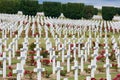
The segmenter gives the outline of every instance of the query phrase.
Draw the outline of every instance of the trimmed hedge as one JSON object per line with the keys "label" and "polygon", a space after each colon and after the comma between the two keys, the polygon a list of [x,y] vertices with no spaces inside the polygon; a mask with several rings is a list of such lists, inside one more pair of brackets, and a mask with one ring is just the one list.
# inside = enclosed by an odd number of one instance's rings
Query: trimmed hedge
{"label": "trimmed hedge", "polygon": [[43,10],[45,14],[45,16],[54,17],[59,17],[61,13],[61,3],[59,2],[43,2]]}
{"label": "trimmed hedge", "polygon": [[112,19],[116,13],[115,8],[113,7],[109,7],[103,6],[102,9],[102,18],[105,20],[112,20]]}
{"label": "trimmed hedge", "polygon": [[79,3],[67,3],[67,4],[63,6],[63,7],[67,8],[63,11],[63,13],[65,16],[65,17],[73,19],[81,19],[83,15],[84,5],[85,4]]}
{"label": "trimmed hedge", "polygon": [[84,9],[84,13],[83,18],[87,19],[91,19],[93,17],[94,13],[94,7],[92,6],[85,6]]}

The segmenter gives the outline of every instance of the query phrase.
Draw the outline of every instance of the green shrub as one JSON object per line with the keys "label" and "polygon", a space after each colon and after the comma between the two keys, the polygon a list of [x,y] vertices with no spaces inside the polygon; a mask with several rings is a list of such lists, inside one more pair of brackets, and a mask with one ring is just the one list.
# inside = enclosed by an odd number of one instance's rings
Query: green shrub
{"label": "green shrub", "polygon": [[34,50],[34,49],[36,46],[36,44],[32,43],[29,45],[29,50],[35,51]]}
{"label": "green shrub", "polygon": [[94,13],[94,7],[92,6],[85,6],[84,9],[84,13],[83,18],[87,19],[91,19],[93,17]]}
{"label": "green shrub", "polygon": [[59,2],[43,2],[43,8],[45,15],[45,16],[54,17],[59,17],[61,13],[61,3]]}
{"label": "green shrub", "polygon": [[83,3],[66,3],[68,4],[63,4],[62,9],[64,16],[71,19],[81,19],[83,15],[84,5]]}
{"label": "green shrub", "polygon": [[105,20],[112,20],[116,12],[115,13],[115,8],[113,7],[104,7],[106,6],[102,7],[102,18]]}

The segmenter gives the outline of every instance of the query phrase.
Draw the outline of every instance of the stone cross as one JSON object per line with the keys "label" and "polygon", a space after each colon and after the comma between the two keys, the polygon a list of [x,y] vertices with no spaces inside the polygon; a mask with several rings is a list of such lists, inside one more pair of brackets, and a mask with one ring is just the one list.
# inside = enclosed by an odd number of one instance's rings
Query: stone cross
{"label": "stone cross", "polygon": [[[96,65],[96,61],[97,63],[96,59],[98,55],[98,53],[95,49],[94,52],[92,55],[94,62],[95,66]],[[96,69],[96,68],[95,67],[95,69]]]}
{"label": "stone cross", "polygon": [[2,39],[0,39],[0,55],[2,52],[2,46],[3,42],[2,44]]}
{"label": "stone cross", "polygon": [[94,60],[91,60],[91,65],[88,66],[88,68],[91,68],[91,78],[94,78],[95,72],[95,68],[96,70],[97,65],[94,64]]}
{"label": "stone cross", "polygon": [[17,52],[18,48],[18,38],[16,34],[15,39],[15,49]]}
{"label": "stone cross", "polygon": [[87,46],[86,46],[82,48],[85,52],[85,62],[87,62]]}
{"label": "stone cross", "polygon": [[8,37],[7,39],[6,34],[3,39],[4,40],[5,50],[7,49],[7,43]]}
{"label": "stone cross", "polygon": [[21,66],[24,66],[26,61],[26,57],[24,56],[26,56],[24,50],[25,49],[20,49],[21,53],[20,51],[20,57],[16,58],[21,61]]}
{"label": "stone cross", "polygon": [[66,45],[62,44],[62,49],[61,47],[62,53],[62,61],[64,64],[64,56],[65,50],[65,46]]}
{"label": "stone cross", "polygon": [[13,70],[13,73],[17,73],[17,80],[21,80],[21,76],[24,72],[24,70],[20,63],[17,63],[17,65],[16,70]]}
{"label": "stone cross", "polygon": [[37,72],[37,80],[42,80],[41,77],[41,72],[45,71],[45,68],[41,68],[41,62],[37,63],[37,68],[34,69],[34,72]]}
{"label": "stone cross", "polygon": [[106,78],[107,80],[111,80],[110,69],[111,65],[112,66],[109,61],[109,59],[110,58],[106,57],[106,64],[104,66],[106,69]]}
{"label": "stone cross", "polygon": [[116,55],[117,59],[118,66],[120,69],[120,50],[119,48]]}
{"label": "stone cross", "polygon": [[77,61],[75,61],[74,64],[75,65],[71,67],[73,71],[74,70],[75,71],[74,76],[74,80],[78,80],[78,70],[82,67],[79,66]]}
{"label": "stone cross", "polygon": [[76,59],[76,52],[77,48],[75,44],[74,45],[72,49],[73,49],[73,54],[75,61]]}
{"label": "stone cross", "polygon": [[12,51],[13,58],[15,58],[15,43],[14,41],[11,43]]}
{"label": "stone cross", "polygon": [[70,54],[70,50],[68,50],[67,53],[68,54],[64,56],[67,58],[67,72],[70,72],[70,57],[72,57]]}
{"label": "stone cross", "polygon": [[50,47],[52,48],[49,48],[49,54],[50,52],[49,56],[50,64],[51,62],[53,53],[54,49],[55,48]]}
{"label": "stone cross", "polygon": [[104,56],[106,57],[106,61],[107,63],[107,59],[110,55],[108,52],[108,48],[110,47],[106,47],[105,49],[105,53]]}
{"label": "stone cross", "polygon": [[83,50],[81,50],[81,54],[79,55],[80,59],[81,63],[80,61],[81,65],[81,72],[85,71],[84,70],[84,61],[85,55],[83,54]]}
{"label": "stone cross", "polygon": [[11,59],[12,61],[11,57],[12,53],[11,45],[9,45],[8,50],[7,48],[9,58],[8,63],[10,67],[11,65]]}
{"label": "stone cross", "polygon": [[55,69],[57,73],[57,77],[56,80],[60,80],[60,70],[63,70],[63,67],[60,66],[60,61],[57,61],[57,65]]}
{"label": "stone cross", "polygon": [[55,66],[56,58],[59,57],[55,55],[55,51],[53,51],[52,60],[51,58],[52,62],[52,66],[53,74],[55,74]]}
{"label": "stone cross", "polygon": [[41,48],[36,48],[34,49],[37,53],[36,52],[36,56],[34,56],[34,60],[35,58],[37,60],[37,64],[40,63],[40,59],[44,58],[42,57],[44,56],[40,56],[40,52]]}
{"label": "stone cross", "polygon": [[71,42],[69,38],[67,45],[68,43],[68,50],[70,50],[70,46]]}
{"label": "stone cross", "polygon": [[6,76],[6,60],[7,62],[6,52],[3,52],[3,57],[0,57],[0,61],[1,59],[3,63],[3,72],[2,70],[3,78],[7,77]]}
{"label": "stone cross", "polygon": [[73,42],[74,44],[76,39],[75,36],[74,34],[72,38]]}
{"label": "stone cross", "polygon": [[67,39],[67,35],[65,35],[64,40],[64,44],[66,47]]}

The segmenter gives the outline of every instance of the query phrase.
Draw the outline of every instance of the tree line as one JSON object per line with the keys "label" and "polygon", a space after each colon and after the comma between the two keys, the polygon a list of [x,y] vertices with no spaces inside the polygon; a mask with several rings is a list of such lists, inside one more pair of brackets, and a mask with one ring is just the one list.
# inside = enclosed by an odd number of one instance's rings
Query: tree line
{"label": "tree line", "polygon": [[[75,19],[82,19],[80,18],[90,19],[94,16],[92,15],[97,15],[98,13],[98,9],[91,5],[86,5],[82,3],[69,3],[63,4],[59,2],[43,2],[43,4],[39,4],[38,0],[0,0],[0,13],[4,13],[15,14],[19,11],[21,11],[24,13],[22,14],[29,15],[34,15],[32,16],[36,15],[37,12],[44,12],[45,16],[52,17],[59,17],[62,12],[66,18]],[[108,7],[104,6],[102,7],[102,11],[101,13],[104,20],[112,20],[113,16],[117,14],[120,15],[120,8],[112,7]]]}

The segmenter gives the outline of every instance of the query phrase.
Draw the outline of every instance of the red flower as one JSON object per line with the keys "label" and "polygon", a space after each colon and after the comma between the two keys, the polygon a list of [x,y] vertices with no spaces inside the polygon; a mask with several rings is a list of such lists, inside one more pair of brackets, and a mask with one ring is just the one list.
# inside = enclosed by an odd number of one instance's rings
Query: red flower
{"label": "red flower", "polygon": [[119,74],[116,76],[120,78],[120,74]]}
{"label": "red flower", "polygon": [[78,44],[76,44],[76,47],[78,47]]}
{"label": "red flower", "polygon": [[74,45],[75,44],[70,44],[70,47],[73,47]]}
{"label": "red flower", "polygon": [[112,80],[120,80],[120,74],[119,74]]}
{"label": "red flower", "polygon": [[16,53],[20,53],[20,50],[17,50]]}
{"label": "red flower", "polygon": [[105,55],[100,55],[95,58],[98,60],[99,60],[105,57],[103,56]]}
{"label": "red flower", "polygon": [[101,55],[105,54],[105,50],[101,50],[100,53]]}
{"label": "red flower", "polygon": [[13,75],[12,72],[9,72],[8,75],[8,77],[11,77]]}
{"label": "red flower", "polygon": [[119,64],[114,64],[113,62],[112,66],[115,67],[119,66],[117,65]]}
{"label": "red flower", "polygon": [[50,61],[53,62],[53,60]]}
{"label": "red flower", "polygon": [[102,44],[103,48],[105,45],[106,44]]}
{"label": "red flower", "polygon": [[112,50],[112,52],[115,52],[115,50]]}
{"label": "red flower", "polygon": [[35,51],[29,51],[29,54],[35,54]]}
{"label": "red flower", "polygon": [[72,50],[69,52],[73,53],[75,51]]}
{"label": "red flower", "polygon": [[49,27],[50,27],[50,24],[49,23],[45,24]]}
{"label": "red flower", "polygon": [[35,38],[38,34],[39,37],[39,33],[37,31],[34,35]]}
{"label": "red flower", "polygon": [[43,63],[46,65],[48,65],[50,62],[50,60],[45,59],[44,61],[43,59]]}
{"label": "red flower", "polygon": [[0,62],[0,65],[2,65],[2,62]]}
{"label": "red flower", "polygon": [[32,60],[34,60],[34,56],[30,56]]}
{"label": "red flower", "polygon": [[4,56],[3,55],[3,53],[0,53],[0,57]]}
{"label": "red flower", "polygon": [[13,69],[12,66],[8,66],[8,69],[11,70]]}
{"label": "red flower", "polygon": [[91,78],[91,80],[97,80],[95,78]]}
{"label": "red flower", "polygon": [[43,51],[46,53],[48,53],[48,50]]}
{"label": "red flower", "polygon": [[31,21],[30,25],[31,27],[33,23]]}
{"label": "red flower", "polygon": [[29,74],[31,72],[29,70],[25,70],[24,73],[24,75]]}
{"label": "red flower", "polygon": [[35,62],[34,60],[34,66],[38,65],[37,64],[36,60]]}
{"label": "red flower", "polygon": [[62,47],[62,44],[60,44],[60,47]]}
{"label": "red flower", "polygon": [[2,45],[2,48],[5,48],[5,45]]}

